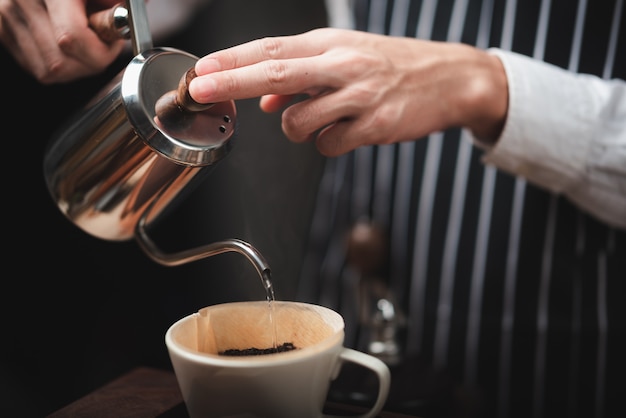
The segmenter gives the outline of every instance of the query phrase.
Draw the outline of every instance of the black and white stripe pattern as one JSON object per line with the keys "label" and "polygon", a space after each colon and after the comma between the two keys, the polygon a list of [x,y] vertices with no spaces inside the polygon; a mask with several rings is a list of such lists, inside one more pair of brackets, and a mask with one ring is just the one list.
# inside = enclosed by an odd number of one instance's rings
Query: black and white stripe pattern
{"label": "black and white stripe pattern", "polygon": [[[622,342],[626,337],[626,232],[610,228],[580,211],[567,200],[481,163],[481,151],[473,146],[463,130],[449,130],[409,143],[361,148],[343,157],[328,160],[320,187],[298,297],[335,308],[345,316],[347,324],[346,344],[361,348],[356,310],[356,278],[346,265],[343,246],[346,231],[360,218],[369,218],[385,226],[390,236],[388,283],[408,319],[405,353],[419,353],[437,368],[449,371],[466,385],[478,387],[485,394],[484,416],[510,417],[602,417],[620,409],[621,394],[626,393],[626,351]],[[357,29],[394,35],[469,43],[482,48],[495,47],[518,52],[576,72],[590,73],[606,78],[626,78],[626,29],[623,0],[538,0],[534,1],[496,0],[357,0],[353,2]]]}

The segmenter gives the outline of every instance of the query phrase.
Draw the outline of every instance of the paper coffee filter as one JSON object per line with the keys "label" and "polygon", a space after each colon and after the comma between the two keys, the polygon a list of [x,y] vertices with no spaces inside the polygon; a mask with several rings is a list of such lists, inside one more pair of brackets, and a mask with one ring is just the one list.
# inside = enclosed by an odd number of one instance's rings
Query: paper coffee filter
{"label": "paper coffee filter", "polygon": [[299,348],[306,348],[326,340],[331,336],[342,333],[344,325],[341,316],[334,312],[318,306],[289,302],[273,302],[273,311],[267,301],[259,301],[215,305],[200,310],[195,317],[195,326],[181,328],[181,334],[175,337],[180,343],[190,349],[209,354],[217,354],[228,349],[271,348],[274,342],[274,329],[272,318],[276,328],[276,341],[278,345],[288,342]]}

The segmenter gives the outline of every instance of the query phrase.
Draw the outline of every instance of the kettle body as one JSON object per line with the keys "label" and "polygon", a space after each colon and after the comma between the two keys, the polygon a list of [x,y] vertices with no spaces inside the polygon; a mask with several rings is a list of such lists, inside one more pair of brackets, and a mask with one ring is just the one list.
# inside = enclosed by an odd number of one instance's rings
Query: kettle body
{"label": "kettle body", "polygon": [[170,48],[153,48],[144,0],[127,0],[111,9],[91,15],[90,24],[103,39],[122,36],[131,39],[135,56],[126,68],[104,88],[53,137],[44,156],[43,170],[48,190],[63,214],[85,232],[102,239],[117,241],[135,238],[143,251],[154,261],[165,266],[174,266],[228,252],[238,252],[254,265],[267,291],[271,290],[270,269],[262,255],[250,243],[237,239],[228,239],[175,253],[163,253],[145,230],[180,193],[229,152],[236,125],[236,108],[233,100],[218,103],[198,104],[188,95],[188,81],[195,76],[194,65],[198,58],[188,53]]}
{"label": "kettle body", "polygon": [[171,129],[160,124],[155,112],[155,104],[164,94],[177,88],[182,75],[199,59],[186,52],[170,48],[151,48],[136,55],[122,72],[106,86],[79,112],[66,123],[52,139],[44,158],[44,176],[51,196],[66,217],[86,232],[101,239],[119,241],[133,238],[140,217],[148,224],[158,217],[177,195],[193,181],[199,181],[212,165],[227,155],[230,150],[236,122],[236,108],[233,101],[218,103],[205,110],[188,115],[183,128]]}

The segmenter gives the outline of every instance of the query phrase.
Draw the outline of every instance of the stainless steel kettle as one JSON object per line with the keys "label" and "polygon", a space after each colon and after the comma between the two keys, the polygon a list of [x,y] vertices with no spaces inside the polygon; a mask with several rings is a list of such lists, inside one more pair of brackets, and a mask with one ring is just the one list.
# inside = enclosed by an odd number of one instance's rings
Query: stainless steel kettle
{"label": "stainless steel kettle", "polygon": [[205,105],[170,118],[168,123],[159,120],[156,109],[160,99],[185,87],[185,82],[198,57],[178,49],[153,47],[144,0],[129,0],[111,10],[108,34],[130,37],[135,55],[125,69],[64,126],[51,141],[44,158],[44,175],[51,196],[68,219],[87,233],[104,240],[123,241],[135,237],[148,256],[163,265],[176,265],[228,251],[235,251],[246,255],[262,274],[268,268],[262,256],[249,244],[237,239],[223,241],[177,254],[163,254],[151,240],[146,229],[192,180],[196,181],[229,152],[236,127],[236,107],[233,101]]}

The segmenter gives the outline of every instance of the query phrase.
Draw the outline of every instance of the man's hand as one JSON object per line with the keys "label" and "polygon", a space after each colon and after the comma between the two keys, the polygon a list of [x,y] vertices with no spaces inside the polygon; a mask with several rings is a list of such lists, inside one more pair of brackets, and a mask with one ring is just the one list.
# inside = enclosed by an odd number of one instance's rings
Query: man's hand
{"label": "man's hand", "polygon": [[125,40],[104,41],[89,27],[88,14],[114,6],[120,0],[0,0],[0,41],[22,67],[43,84],[63,83],[100,73],[118,57],[125,45]]}
{"label": "man's hand", "polygon": [[295,95],[305,95],[304,99],[290,105],[283,111],[282,128],[287,137],[294,142],[315,141],[320,152],[327,156],[338,156],[362,145],[394,143],[411,140],[451,127],[467,127],[483,138],[496,140],[506,118],[508,95],[506,75],[499,59],[481,50],[462,44],[424,41],[411,38],[386,36],[356,31],[324,28],[293,36],[264,38],[210,54],[200,59],[195,66],[197,76],[189,85],[190,95],[201,104],[262,96],[260,106],[266,112],[277,111],[289,104]]}

